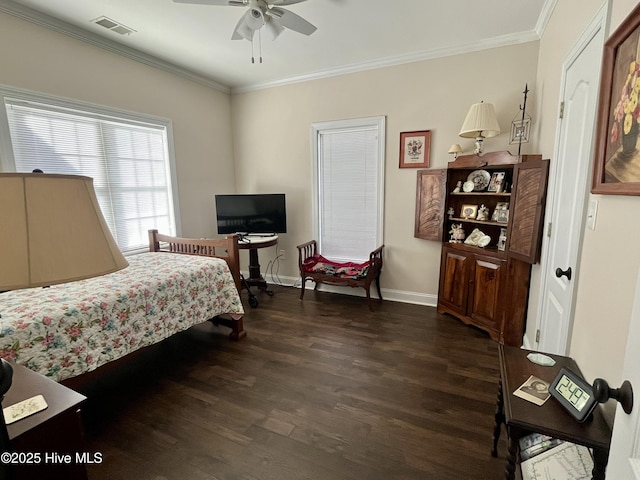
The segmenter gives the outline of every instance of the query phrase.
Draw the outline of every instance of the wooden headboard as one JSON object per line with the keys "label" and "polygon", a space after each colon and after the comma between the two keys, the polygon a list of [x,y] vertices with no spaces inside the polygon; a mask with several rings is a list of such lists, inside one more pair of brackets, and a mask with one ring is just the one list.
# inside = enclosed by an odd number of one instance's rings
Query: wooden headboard
{"label": "wooden headboard", "polygon": [[155,230],[149,230],[149,249],[153,252],[159,252],[174,253],[221,258],[226,261],[232,274],[239,293],[241,292],[241,284],[239,259],[238,236],[232,235],[218,239],[195,239],[174,237],[166,235],[160,234]]}

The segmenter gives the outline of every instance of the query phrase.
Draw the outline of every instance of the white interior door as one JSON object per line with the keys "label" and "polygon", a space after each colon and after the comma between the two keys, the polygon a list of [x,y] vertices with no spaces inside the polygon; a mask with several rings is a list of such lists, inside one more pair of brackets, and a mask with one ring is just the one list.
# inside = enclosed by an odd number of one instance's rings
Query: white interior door
{"label": "white interior door", "polygon": [[[640,271],[636,285],[634,303],[631,316],[629,332],[622,378],[631,381],[632,387],[636,387],[634,394],[634,406],[630,414],[626,414],[618,404],[614,424],[614,428],[606,478],[614,480],[640,480],[640,410],[638,406],[640,402],[639,396],[640,392]],[[620,386],[616,384],[609,387],[616,388]]]}
{"label": "white interior door", "polygon": [[[591,170],[594,130],[596,115],[602,50],[604,42],[605,6],[582,37],[564,65],[561,115],[555,158],[551,160],[555,176],[553,200],[548,209],[546,219],[551,222],[551,228],[547,224],[548,246],[541,278],[541,293],[536,324],[536,349],[566,356],[574,309],[574,295],[578,277],[577,264],[580,252],[586,213],[586,202]],[[567,272],[561,276],[559,270]]]}

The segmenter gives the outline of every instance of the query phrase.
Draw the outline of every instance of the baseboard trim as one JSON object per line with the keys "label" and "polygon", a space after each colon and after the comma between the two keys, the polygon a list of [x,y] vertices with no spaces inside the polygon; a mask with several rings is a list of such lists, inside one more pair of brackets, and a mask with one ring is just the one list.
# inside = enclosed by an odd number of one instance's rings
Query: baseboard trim
{"label": "baseboard trim", "polygon": [[[424,293],[381,288],[384,300],[394,301],[404,303],[436,307],[437,305],[437,294],[424,294]],[[355,296],[365,297],[364,289],[360,288],[341,287],[323,284],[319,287],[319,291]],[[268,283],[282,286],[300,288],[300,277],[279,276],[273,279],[269,274],[266,279]],[[314,281],[306,281],[306,290],[312,290],[315,286]],[[375,286],[372,286],[371,292],[372,298],[378,298]],[[241,272],[248,279],[248,272]]]}

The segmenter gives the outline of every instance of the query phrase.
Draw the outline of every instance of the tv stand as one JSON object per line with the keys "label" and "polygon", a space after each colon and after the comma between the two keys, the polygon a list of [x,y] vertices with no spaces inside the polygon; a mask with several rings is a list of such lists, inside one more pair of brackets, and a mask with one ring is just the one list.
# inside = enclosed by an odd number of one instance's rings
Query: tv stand
{"label": "tv stand", "polygon": [[265,291],[268,295],[272,296],[274,292],[268,289],[266,280],[263,277],[261,273],[258,255],[258,249],[265,248],[276,245],[278,241],[278,235],[263,236],[264,234],[259,235],[244,235],[242,240],[238,245],[239,249],[249,250],[249,278],[245,279],[247,284],[250,286],[257,286],[259,290]]}

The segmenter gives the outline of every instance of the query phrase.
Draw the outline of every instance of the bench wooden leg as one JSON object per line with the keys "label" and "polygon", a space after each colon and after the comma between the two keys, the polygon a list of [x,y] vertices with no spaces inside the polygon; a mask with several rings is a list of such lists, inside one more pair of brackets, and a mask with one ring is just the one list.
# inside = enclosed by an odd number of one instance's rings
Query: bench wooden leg
{"label": "bench wooden leg", "polygon": [[380,301],[383,301],[383,296],[382,298],[381,292],[379,280],[379,277],[377,277],[375,281],[376,283],[376,287],[377,291]]}

